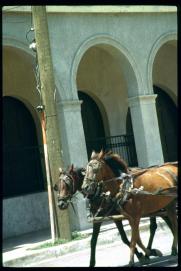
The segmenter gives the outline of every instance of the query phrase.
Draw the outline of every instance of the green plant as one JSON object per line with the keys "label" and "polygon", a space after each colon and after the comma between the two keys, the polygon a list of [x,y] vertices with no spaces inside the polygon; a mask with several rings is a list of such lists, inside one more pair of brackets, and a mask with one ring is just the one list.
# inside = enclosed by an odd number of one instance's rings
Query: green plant
{"label": "green plant", "polygon": [[[57,239],[54,243],[52,242],[47,242],[33,248],[30,249],[33,250],[47,248],[55,246],[69,242],[68,240],[64,239]],[[78,232],[74,231],[76,232],[72,232],[72,240],[70,241],[74,241],[83,239],[89,236],[87,235],[89,234],[82,234]]]}
{"label": "green plant", "polygon": [[88,236],[88,234],[82,234],[78,232],[74,231],[76,232],[72,232],[72,240],[80,240],[84,238],[87,238]]}

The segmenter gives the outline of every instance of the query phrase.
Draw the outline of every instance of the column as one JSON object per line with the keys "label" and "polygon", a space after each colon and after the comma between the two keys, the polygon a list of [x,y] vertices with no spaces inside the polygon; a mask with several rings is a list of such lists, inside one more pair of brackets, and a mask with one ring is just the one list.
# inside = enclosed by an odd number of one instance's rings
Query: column
{"label": "column", "polygon": [[155,101],[157,95],[139,95],[141,96],[132,97],[128,99],[129,104],[130,108],[133,128],[136,148],[137,153],[138,163],[140,167],[146,167],[154,165],[162,164],[164,162],[161,143],[157,115]]}
{"label": "column", "polygon": [[[87,156],[86,145],[81,115],[81,101],[77,100],[68,100],[62,101],[57,103],[57,110],[61,119],[60,123],[64,126],[61,126],[62,143],[63,153],[63,157],[65,161],[65,165],[68,166],[74,163],[74,166],[81,167],[86,166],[87,162]],[[69,208],[70,219],[72,230],[83,230],[91,227],[89,222],[88,224],[86,213],[86,202],[81,193],[78,193],[74,199],[73,198],[73,203],[75,208],[76,214],[74,212],[71,205]]]}
{"label": "column", "polygon": [[81,101],[77,100],[65,100],[67,101],[62,101],[57,103],[57,107],[59,115],[59,116],[63,121],[63,127],[61,127],[61,131],[63,138],[63,150],[64,154],[66,157],[66,163],[68,166],[71,162],[72,163],[78,166],[85,166],[87,162],[87,155],[86,146],[83,128],[81,116]]}

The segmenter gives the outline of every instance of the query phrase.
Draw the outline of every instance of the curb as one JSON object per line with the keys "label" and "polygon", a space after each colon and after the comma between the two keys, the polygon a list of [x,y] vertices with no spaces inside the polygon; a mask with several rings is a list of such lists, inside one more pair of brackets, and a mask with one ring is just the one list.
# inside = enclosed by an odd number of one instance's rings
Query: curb
{"label": "curb", "polygon": [[[45,248],[37,249],[35,252],[32,248],[28,248],[22,256],[20,255],[13,259],[3,261],[3,266],[6,267],[29,267],[33,264],[39,263],[45,260],[56,258],[63,255],[79,251],[86,249],[90,249],[90,242],[92,234],[90,233],[91,234],[87,238],[76,241],[70,241],[69,243],[58,245],[49,248]],[[100,232],[97,243],[97,247],[107,244],[112,244],[117,241],[121,240],[121,238],[117,228],[112,229],[108,229],[101,232]],[[149,219],[144,220],[140,224],[140,229],[142,232],[145,231],[149,231],[149,225],[150,227]],[[157,218],[157,226],[158,226],[157,230],[162,229],[166,226],[167,227],[165,223],[162,218]],[[126,233],[128,237],[129,238],[131,231],[130,226],[125,224],[124,228]],[[45,243],[48,241],[44,242]]]}

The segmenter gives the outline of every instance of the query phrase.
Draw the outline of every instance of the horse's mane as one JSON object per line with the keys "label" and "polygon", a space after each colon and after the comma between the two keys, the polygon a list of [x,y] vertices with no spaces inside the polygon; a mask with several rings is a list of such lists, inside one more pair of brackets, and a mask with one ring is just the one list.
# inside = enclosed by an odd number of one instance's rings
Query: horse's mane
{"label": "horse's mane", "polygon": [[104,154],[103,158],[106,162],[109,166],[110,165],[113,170],[117,168],[118,169],[126,173],[128,173],[128,167],[126,163],[122,158],[121,156],[115,153],[109,152]]}
{"label": "horse's mane", "polygon": [[84,175],[82,173],[83,170],[86,170],[82,167],[76,167],[74,170],[74,172],[76,172],[78,176],[81,181],[84,179]]}
{"label": "horse's mane", "polygon": [[91,159],[99,159],[97,160],[103,159],[106,163],[112,170],[115,174],[117,176],[121,175],[120,174],[120,170],[121,171],[125,173],[127,173],[129,172],[128,167],[126,163],[122,158],[121,156],[117,154],[112,152],[113,151],[104,152],[102,149],[100,153],[96,153],[95,151],[92,152]]}

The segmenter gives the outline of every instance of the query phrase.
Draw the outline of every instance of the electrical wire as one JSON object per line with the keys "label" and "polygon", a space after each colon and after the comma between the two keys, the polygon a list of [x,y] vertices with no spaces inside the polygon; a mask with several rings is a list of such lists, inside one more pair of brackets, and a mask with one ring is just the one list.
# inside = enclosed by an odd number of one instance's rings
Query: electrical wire
{"label": "electrical wire", "polygon": [[34,32],[33,22],[32,15],[32,5],[31,8],[31,15],[30,26],[31,24],[29,31],[28,30],[26,34],[26,38],[28,42],[28,43],[32,43],[32,42],[34,38],[30,41],[28,37],[29,33],[33,31]]}

